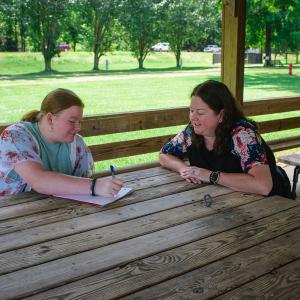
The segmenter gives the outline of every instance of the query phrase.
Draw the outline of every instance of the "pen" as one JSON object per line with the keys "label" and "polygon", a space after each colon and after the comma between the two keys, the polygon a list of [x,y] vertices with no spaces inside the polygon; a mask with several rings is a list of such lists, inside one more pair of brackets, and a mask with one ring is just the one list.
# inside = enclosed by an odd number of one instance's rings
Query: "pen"
{"label": "pen", "polygon": [[110,165],[110,169],[112,177],[115,177],[115,169],[113,165]]}

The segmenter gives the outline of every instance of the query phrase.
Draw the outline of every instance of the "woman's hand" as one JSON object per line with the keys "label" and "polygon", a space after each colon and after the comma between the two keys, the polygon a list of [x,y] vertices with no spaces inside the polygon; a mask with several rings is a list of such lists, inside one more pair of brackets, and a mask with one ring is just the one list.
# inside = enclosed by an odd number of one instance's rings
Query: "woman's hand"
{"label": "woman's hand", "polygon": [[183,178],[189,182],[196,184],[200,184],[205,182],[209,182],[209,179],[211,171],[203,168],[200,168],[192,166],[191,167],[187,167],[180,170],[180,174],[182,178]]}
{"label": "woman's hand", "polygon": [[108,197],[115,196],[123,186],[123,182],[116,178],[112,177],[108,177],[104,178],[101,178],[97,179],[95,187],[95,194],[98,195]]}

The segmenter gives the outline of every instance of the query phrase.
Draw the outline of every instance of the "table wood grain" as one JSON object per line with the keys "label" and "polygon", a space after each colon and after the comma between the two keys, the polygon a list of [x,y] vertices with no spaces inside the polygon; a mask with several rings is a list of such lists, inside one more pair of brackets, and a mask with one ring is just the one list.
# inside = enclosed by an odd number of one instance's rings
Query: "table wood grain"
{"label": "table wood grain", "polygon": [[[180,176],[163,168],[159,167],[118,175],[127,185],[136,191],[124,199],[104,207],[88,205],[35,193],[26,193],[0,199],[0,299],[195,299],[251,299],[257,297],[277,299],[296,299],[300,293],[300,202],[276,196],[266,198],[259,195],[237,192],[221,186],[205,185],[194,185],[182,180]],[[211,207],[206,207],[203,199],[207,193],[213,198]]]}

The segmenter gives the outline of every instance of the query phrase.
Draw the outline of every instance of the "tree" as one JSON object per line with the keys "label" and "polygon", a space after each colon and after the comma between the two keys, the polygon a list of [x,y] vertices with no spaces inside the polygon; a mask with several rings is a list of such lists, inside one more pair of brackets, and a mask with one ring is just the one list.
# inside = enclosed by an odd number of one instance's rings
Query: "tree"
{"label": "tree", "polygon": [[2,0],[0,3],[0,11],[2,15],[3,20],[2,27],[4,37],[3,39],[4,49],[7,51],[17,51],[18,49],[18,34],[17,19],[18,1],[14,0]]}
{"label": "tree", "polygon": [[76,2],[72,5],[72,9],[68,10],[66,18],[66,26],[61,36],[63,40],[64,41],[70,43],[73,50],[75,53],[77,44],[81,42],[83,40],[84,32],[84,26],[85,26],[81,9],[81,8]]}
{"label": "tree", "polygon": [[163,9],[166,1],[158,0],[123,0],[121,8],[120,19],[119,17],[120,22],[124,27],[127,33],[127,37],[129,42],[129,46],[134,56],[138,61],[139,69],[143,69],[143,65],[144,61],[150,50],[152,45],[156,42],[160,34],[161,24],[161,17],[163,13]]}
{"label": "tree", "polygon": [[175,55],[176,61],[176,66],[180,68],[180,61],[182,48],[184,44],[192,33],[193,20],[192,16],[194,11],[193,0],[189,0],[185,1],[181,0],[171,0],[168,4],[166,16],[165,27],[164,25],[166,38],[170,44],[171,48]]}
{"label": "tree", "polygon": [[166,21],[164,25],[166,37],[171,46],[171,48],[175,55],[176,59],[176,66],[179,67],[182,48],[188,41],[193,43],[201,41],[206,42],[207,39],[214,39],[210,42],[215,42],[215,39],[220,39],[220,34],[215,34],[216,32],[220,33],[221,22],[221,14],[220,9],[218,12],[218,4],[219,0],[203,0],[200,2],[197,0],[169,0],[166,11]]}
{"label": "tree", "polygon": [[62,31],[66,9],[71,2],[67,0],[54,1],[50,0],[26,0],[28,8],[32,33],[35,34],[39,41],[39,45],[43,55],[45,64],[45,71],[48,72],[52,71],[51,61],[54,56],[59,53],[59,50],[57,44],[59,36]]}
{"label": "tree", "polygon": [[[290,26],[299,28],[299,18],[300,0],[248,0],[247,3],[248,12],[247,23],[247,43],[251,45],[258,45],[262,48],[264,47],[266,57],[271,58],[272,51],[272,47],[280,52],[285,51],[289,48],[292,43],[290,34],[291,30]],[[266,61],[266,65],[271,65],[271,60]],[[292,15],[298,15],[297,17],[292,17]],[[290,22],[293,18],[293,24]]]}
{"label": "tree", "polygon": [[114,39],[114,27],[117,7],[119,2],[118,0],[81,0],[81,9],[83,16],[85,24],[84,32],[83,34],[86,39],[86,43],[93,49],[94,55],[94,59],[93,70],[99,70],[99,60],[106,52],[110,50],[112,43]]}

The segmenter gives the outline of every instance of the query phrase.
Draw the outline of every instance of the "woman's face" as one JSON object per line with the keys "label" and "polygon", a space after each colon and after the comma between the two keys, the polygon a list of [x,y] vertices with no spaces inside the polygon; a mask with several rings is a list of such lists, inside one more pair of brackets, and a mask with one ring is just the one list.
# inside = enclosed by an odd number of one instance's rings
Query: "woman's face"
{"label": "woman's face", "polygon": [[83,114],[83,108],[76,106],[71,106],[71,107],[60,112],[56,114],[52,114],[52,137],[55,142],[65,143],[69,143],[73,142],[76,134],[80,131],[81,127],[81,122]]}
{"label": "woman's face", "polygon": [[196,96],[192,96],[190,108],[190,115],[189,115],[191,123],[193,126],[195,134],[201,135],[207,137],[215,137],[215,130],[219,124],[222,120],[223,114],[223,110],[218,114],[215,113],[200,97]]}

